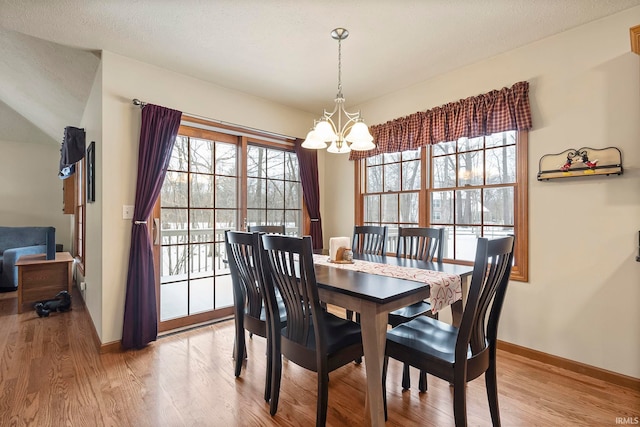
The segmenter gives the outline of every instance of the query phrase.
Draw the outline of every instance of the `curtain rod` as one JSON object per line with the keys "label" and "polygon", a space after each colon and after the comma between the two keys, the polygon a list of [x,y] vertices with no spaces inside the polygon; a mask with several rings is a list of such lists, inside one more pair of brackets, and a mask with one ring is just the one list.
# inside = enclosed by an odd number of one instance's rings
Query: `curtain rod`
{"label": "curtain rod", "polygon": [[[295,140],[297,138],[289,136],[254,128],[249,127],[228,122],[226,122],[209,118],[189,113],[182,113],[189,117],[205,120],[210,122],[233,127],[246,130],[252,132],[257,132],[274,136],[280,138],[291,140]],[[133,105],[139,106],[142,110],[148,103],[140,100],[135,97],[132,101]],[[188,122],[188,118],[182,121]]]}
{"label": "curtain rod", "polygon": [[133,105],[140,106],[140,108],[144,108],[147,104],[147,102],[144,102],[136,98],[135,97],[132,101]]}

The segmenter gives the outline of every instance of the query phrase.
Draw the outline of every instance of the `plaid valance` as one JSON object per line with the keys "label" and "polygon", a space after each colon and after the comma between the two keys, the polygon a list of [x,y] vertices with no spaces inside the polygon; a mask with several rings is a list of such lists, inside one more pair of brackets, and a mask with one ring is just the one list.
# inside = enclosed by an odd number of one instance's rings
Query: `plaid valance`
{"label": "plaid valance", "polygon": [[351,151],[349,160],[357,160],[383,153],[391,153],[414,149],[431,144],[456,140],[462,137],[472,138],[510,130],[527,130],[531,128],[531,114],[528,95],[529,83],[524,81],[515,84],[511,87],[493,91],[440,106],[423,112],[419,112],[378,125],[371,125],[370,130],[377,148],[367,151]]}

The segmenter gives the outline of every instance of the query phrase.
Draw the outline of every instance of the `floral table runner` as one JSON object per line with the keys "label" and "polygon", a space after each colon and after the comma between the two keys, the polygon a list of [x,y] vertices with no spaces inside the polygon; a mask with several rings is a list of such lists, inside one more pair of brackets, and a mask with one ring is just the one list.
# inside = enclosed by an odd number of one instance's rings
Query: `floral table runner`
{"label": "floral table runner", "polygon": [[359,260],[354,260],[354,264],[341,264],[331,263],[326,255],[314,255],[314,262],[315,264],[367,273],[393,277],[425,283],[430,285],[430,300],[432,309],[432,313],[436,313],[443,308],[454,303],[462,298],[462,289],[460,276],[431,270],[409,267],[405,267]]}

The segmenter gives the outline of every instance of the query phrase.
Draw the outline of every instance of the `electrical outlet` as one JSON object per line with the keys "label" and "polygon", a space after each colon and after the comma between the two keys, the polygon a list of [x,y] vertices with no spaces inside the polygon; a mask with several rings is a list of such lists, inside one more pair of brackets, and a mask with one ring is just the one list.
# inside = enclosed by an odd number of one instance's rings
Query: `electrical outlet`
{"label": "electrical outlet", "polygon": [[83,291],[83,293],[86,289],[86,283],[85,281],[81,281],[80,284],[80,291]]}
{"label": "electrical outlet", "polygon": [[134,207],[135,206],[129,205],[123,205],[122,214],[122,218],[126,220],[129,219],[133,219]]}

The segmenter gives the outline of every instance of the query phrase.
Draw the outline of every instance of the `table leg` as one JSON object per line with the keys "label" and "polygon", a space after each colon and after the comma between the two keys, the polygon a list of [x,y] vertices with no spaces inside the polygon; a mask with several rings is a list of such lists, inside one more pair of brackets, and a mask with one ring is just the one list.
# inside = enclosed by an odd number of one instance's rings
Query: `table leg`
{"label": "table leg", "polygon": [[457,301],[451,305],[452,317],[452,322],[453,326],[458,327],[461,325],[462,318],[463,314],[463,305],[462,300]]}
{"label": "table leg", "polygon": [[461,287],[462,289],[462,299],[457,301],[451,305],[452,315],[452,324],[456,327],[460,327],[462,321],[464,306],[468,293],[470,281],[471,276],[470,275],[462,279]]}
{"label": "table leg", "polygon": [[381,426],[385,424],[382,391],[382,367],[386,342],[386,331],[388,319],[388,312],[383,312],[379,313],[377,309],[377,305],[373,303],[364,303],[361,309],[361,320],[362,336],[364,352],[364,361],[366,369],[367,389],[365,411],[369,412],[371,426]]}

